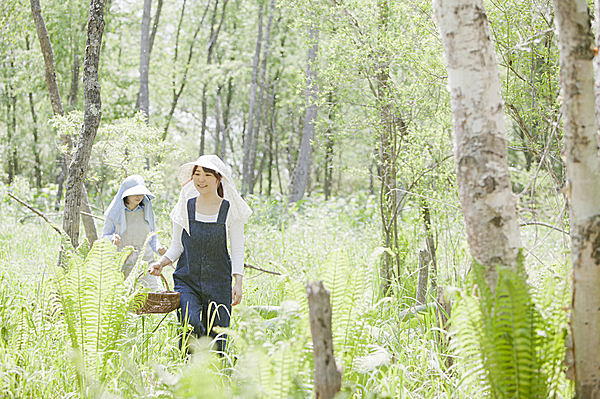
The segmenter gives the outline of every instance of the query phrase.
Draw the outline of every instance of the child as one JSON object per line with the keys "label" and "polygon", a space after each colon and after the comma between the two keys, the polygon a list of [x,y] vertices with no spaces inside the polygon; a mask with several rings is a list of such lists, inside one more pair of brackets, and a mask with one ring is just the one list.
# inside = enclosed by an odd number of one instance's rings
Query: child
{"label": "child", "polygon": [[[138,175],[131,175],[124,180],[119,189],[105,213],[105,222],[101,238],[108,238],[117,246],[119,251],[128,246],[132,246],[134,251],[122,267],[122,271],[127,278],[137,261],[140,252],[148,235],[155,232],[154,214],[151,203],[154,196],[145,186],[143,178]],[[158,238],[154,233],[141,259],[148,262],[154,261],[153,251],[161,255],[166,252],[166,248],[160,245]],[[156,292],[162,290],[156,277],[147,274],[140,279],[141,284]]]}

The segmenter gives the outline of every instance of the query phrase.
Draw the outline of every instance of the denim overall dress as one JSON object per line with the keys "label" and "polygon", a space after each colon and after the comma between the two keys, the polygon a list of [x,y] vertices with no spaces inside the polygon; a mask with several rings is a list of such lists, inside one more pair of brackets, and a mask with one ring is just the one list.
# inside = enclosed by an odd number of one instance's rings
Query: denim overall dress
{"label": "denim overall dress", "polygon": [[[184,228],[181,239],[184,249],[178,261],[177,267],[173,275],[175,291],[180,292],[180,308],[178,312],[178,318],[181,323],[185,320],[193,327],[194,334],[199,337],[207,334],[214,338],[217,334],[212,329],[207,332],[209,326],[228,327],[230,322],[232,283],[231,270],[231,260],[227,249],[226,220],[230,203],[226,200],[222,200],[216,223],[202,222],[195,220],[195,209],[196,197],[187,201],[187,209],[189,224],[189,235]],[[217,341],[217,351],[225,351],[226,336],[221,335]]]}

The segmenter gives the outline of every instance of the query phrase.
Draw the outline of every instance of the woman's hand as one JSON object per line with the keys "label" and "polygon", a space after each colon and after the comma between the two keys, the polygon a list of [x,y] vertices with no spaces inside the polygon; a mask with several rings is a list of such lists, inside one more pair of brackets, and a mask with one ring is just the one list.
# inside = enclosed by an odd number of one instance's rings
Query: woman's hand
{"label": "woman's hand", "polygon": [[163,267],[160,263],[161,262],[150,262],[148,266],[148,272],[150,275],[159,276],[161,275]]}
{"label": "woman's hand", "polygon": [[162,256],[159,260],[154,262],[150,262],[148,266],[148,273],[155,276],[160,276],[162,272],[162,269],[167,265],[172,264],[171,260],[164,256]]}
{"label": "woman's hand", "polygon": [[168,249],[164,246],[160,246],[162,247],[159,247],[157,251],[161,256],[165,254],[167,250]]}
{"label": "woman's hand", "polygon": [[113,234],[111,240],[112,243],[117,246],[119,245],[121,238],[119,234]]}
{"label": "woman's hand", "polygon": [[238,274],[234,274],[235,279],[235,283],[232,289],[232,301],[231,305],[233,306],[237,305],[241,302],[242,298],[242,276]]}

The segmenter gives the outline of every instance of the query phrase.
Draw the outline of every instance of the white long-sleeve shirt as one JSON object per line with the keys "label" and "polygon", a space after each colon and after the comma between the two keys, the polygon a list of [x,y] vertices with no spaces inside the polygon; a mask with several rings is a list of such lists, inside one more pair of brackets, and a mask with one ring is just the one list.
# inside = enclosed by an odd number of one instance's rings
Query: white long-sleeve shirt
{"label": "white long-sleeve shirt", "polygon": [[[244,224],[238,221],[233,221],[227,218],[226,223],[226,227],[227,239],[229,243],[229,250],[232,266],[232,275],[235,274],[243,275],[244,267]],[[173,231],[171,244],[165,255],[168,259],[174,262],[179,258],[183,251],[183,245],[181,240],[183,228],[180,224],[173,223]],[[195,220],[207,223],[216,223],[219,214],[210,215],[206,215],[195,212]]]}

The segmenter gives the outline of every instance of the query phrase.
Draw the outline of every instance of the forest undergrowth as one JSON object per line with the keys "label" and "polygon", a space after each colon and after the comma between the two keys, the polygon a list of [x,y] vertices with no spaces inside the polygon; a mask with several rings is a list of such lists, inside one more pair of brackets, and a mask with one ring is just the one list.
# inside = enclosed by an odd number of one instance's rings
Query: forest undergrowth
{"label": "forest undergrowth", "polygon": [[[10,190],[48,215],[59,226],[60,219],[53,212],[48,194],[33,195],[33,191],[17,185],[0,189],[0,396],[19,398],[117,397],[134,398],[307,398],[312,396],[312,351],[305,286],[308,281],[321,280],[331,292],[334,348],[337,361],[343,370],[341,398],[453,398],[498,397],[509,391],[490,391],[493,373],[472,359],[473,347],[457,344],[456,338],[479,339],[467,329],[478,320],[459,310],[452,327],[439,325],[435,299],[430,291],[426,310],[407,312],[415,303],[419,251],[425,244],[418,211],[407,207],[402,213],[402,261],[392,295],[384,297],[379,292],[378,270],[382,254],[376,198],[364,193],[328,200],[315,196],[288,208],[282,200],[253,197],[249,199],[254,212],[246,228],[246,263],[278,274],[245,269],[243,302],[233,312],[226,357],[218,358],[208,350],[210,344],[203,340],[193,342],[193,355],[185,359],[178,347],[178,336],[182,330],[174,314],[139,316],[125,310],[117,335],[97,337],[96,363],[81,360],[67,318],[71,310],[58,306],[56,269],[61,237],[47,223],[5,195]],[[532,322],[530,355],[542,348],[536,336],[551,333],[551,339],[564,339],[569,292],[564,240],[560,232],[526,227],[522,230],[529,252],[524,254],[529,284],[520,284],[532,306],[524,314],[535,314],[557,328],[548,332]],[[477,309],[473,301],[478,284],[473,280],[460,212],[454,207],[437,207],[434,226],[437,240],[438,285],[443,286],[450,302]],[[542,358],[538,367],[553,379],[550,389],[531,397],[571,397],[572,389],[560,364],[549,367]],[[156,206],[161,239],[168,244],[168,211]],[[106,262],[87,259],[85,250],[78,255],[81,262]],[[550,362],[564,354],[556,352]],[[83,307],[78,312],[94,312]],[[98,315],[98,326],[104,322]]]}

